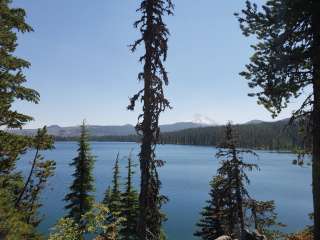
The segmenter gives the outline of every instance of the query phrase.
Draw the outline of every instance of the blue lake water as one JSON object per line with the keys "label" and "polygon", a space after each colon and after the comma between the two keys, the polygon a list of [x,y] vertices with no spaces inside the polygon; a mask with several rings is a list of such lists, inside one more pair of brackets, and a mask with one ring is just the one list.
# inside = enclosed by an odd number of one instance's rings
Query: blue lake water
{"label": "blue lake water", "polygon": [[[159,171],[163,185],[162,193],[169,197],[170,201],[163,208],[169,220],[165,223],[165,229],[169,240],[192,240],[196,222],[199,218],[199,213],[208,198],[209,182],[215,174],[219,163],[214,156],[217,150],[213,147],[170,145],[159,145],[157,149],[158,158],[166,161],[166,165]],[[284,230],[290,232],[301,229],[310,222],[307,214],[312,212],[311,177],[311,167],[298,167],[291,164],[292,160],[295,159],[295,155],[288,153],[282,153],[262,151],[256,151],[260,158],[254,160],[248,156],[250,161],[257,161],[261,170],[249,173],[251,181],[249,188],[250,194],[258,200],[275,200],[280,221],[288,225]],[[76,155],[77,142],[57,142],[54,150],[43,153],[47,159],[54,159],[57,164],[55,176],[51,178],[49,186],[44,192],[42,197],[44,220],[40,226],[40,231],[47,234],[49,229],[56,223],[57,219],[63,216],[65,202],[62,200],[67,192],[72,179],[71,175],[74,170],[68,165]],[[92,152],[96,157],[94,172],[96,183],[96,200],[101,201],[104,191],[111,182],[113,164],[118,151],[121,158],[120,164],[123,178],[127,175],[125,167],[127,162],[124,158],[131,150],[136,163],[140,145],[134,143],[102,142],[91,142]],[[24,172],[30,170],[31,151],[19,161],[18,168]],[[138,166],[134,182],[138,187]]]}

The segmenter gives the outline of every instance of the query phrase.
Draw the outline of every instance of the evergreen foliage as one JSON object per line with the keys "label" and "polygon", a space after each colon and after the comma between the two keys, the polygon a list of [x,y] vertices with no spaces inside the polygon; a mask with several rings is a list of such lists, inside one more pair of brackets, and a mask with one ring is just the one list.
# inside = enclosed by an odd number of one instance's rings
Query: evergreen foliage
{"label": "evergreen foliage", "polygon": [[205,240],[214,240],[224,234],[223,223],[222,208],[224,207],[223,200],[220,196],[223,194],[221,187],[221,177],[217,176],[210,182],[211,189],[209,194],[211,199],[207,201],[207,206],[204,207],[201,213],[201,217],[200,221],[196,225],[198,229],[194,234],[194,236],[200,237]]}
{"label": "evergreen foliage", "polygon": [[[272,150],[295,150],[304,146],[304,142],[299,131],[299,125],[295,123],[288,127],[288,121],[279,121],[270,123],[266,122],[255,124],[237,124],[232,127],[237,131],[238,135],[237,147],[242,148],[248,148]],[[224,132],[225,126],[214,126],[210,127],[206,127],[187,129],[175,132],[162,133],[160,136],[160,144],[174,144],[199,145],[218,146],[224,137]]]}
{"label": "evergreen foliage", "polygon": [[[225,128],[225,139],[221,144],[216,156],[220,161],[221,166],[217,169],[217,176],[214,177],[211,183],[210,198],[207,205],[203,210],[201,214],[202,217],[197,225],[198,229],[194,235],[199,237],[204,240],[211,239],[215,239],[222,235],[227,235],[235,237],[239,239],[245,239],[246,228],[254,228],[260,233],[265,233],[269,236],[279,236],[278,232],[271,230],[275,226],[281,226],[276,221],[276,215],[274,211],[274,201],[263,202],[255,200],[251,198],[247,190],[246,185],[250,183],[246,171],[251,171],[259,168],[256,164],[245,162],[243,157],[249,155],[257,156],[252,150],[236,149],[237,141],[230,122]],[[247,210],[252,210],[249,214]]]}
{"label": "evergreen foliage", "polygon": [[138,216],[139,210],[138,193],[134,188],[132,182],[132,178],[134,174],[134,172],[133,167],[136,166],[132,163],[132,159],[131,152],[128,157],[127,172],[127,176],[125,186],[125,191],[123,192],[121,202],[122,200],[122,212],[121,214],[125,220],[122,223],[122,227],[120,231],[120,235],[122,239],[129,240],[138,240],[137,225]]}
{"label": "evergreen foliage", "polygon": [[30,171],[28,177],[25,182],[23,187],[19,194],[17,199],[15,203],[15,207],[27,214],[26,222],[36,227],[40,223],[42,219],[38,215],[38,210],[42,205],[40,202],[40,195],[42,191],[45,187],[49,177],[54,175],[55,166],[55,162],[52,160],[45,160],[43,156],[40,153],[41,150],[49,150],[53,148],[53,142],[52,137],[48,136],[45,128],[44,128],[40,130],[39,129],[37,135],[33,139],[33,146],[35,153]]}
{"label": "evergreen foliage", "polygon": [[64,207],[69,211],[68,217],[72,218],[76,223],[82,227],[86,227],[81,223],[81,216],[90,210],[94,201],[94,197],[93,192],[95,190],[94,185],[94,178],[92,173],[94,164],[94,158],[91,153],[90,146],[88,142],[88,137],[84,121],[81,127],[81,136],[79,141],[78,156],[74,158],[72,163],[69,165],[74,167],[73,181],[70,187],[70,192],[66,195],[64,200],[69,203]]}
{"label": "evergreen foliage", "polygon": [[242,238],[245,227],[243,207],[244,198],[249,197],[248,192],[245,185],[249,183],[249,179],[246,173],[246,169],[251,171],[259,167],[255,164],[244,162],[243,157],[243,153],[256,155],[253,151],[249,150],[240,150],[236,148],[237,142],[236,138],[234,135],[231,123],[228,123],[226,127],[226,134],[224,142],[220,146],[220,148],[216,155],[217,159],[221,159],[221,167],[217,170],[218,174],[224,178],[225,182],[224,190],[226,197],[228,221],[227,227],[229,234],[236,233],[235,229],[239,229],[239,233],[237,235],[241,240]]}
{"label": "evergreen foliage", "polygon": [[136,102],[139,98],[143,103],[143,114],[139,117],[139,121],[136,127],[138,133],[142,133],[142,141],[140,155],[140,160],[141,180],[139,202],[139,216],[138,227],[140,240],[155,239],[160,239],[162,230],[161,227],[164,220],[164,214],[160,211],[162,204],[166,201],[165,197],[160,195],[160,189],[161,183],[158,176],[157,167],[163,165],[163,161],[155,160],[155,148],[160,131],[159,126],[159,119],[160,113],[170,106],[169,101],[165,98],[163,86],[168,84],[168,76],[163,63],[167,57],[168,46],[167,46],[169,31],[163,20],[163,15],[171,15],[173,10],[173,5],[171,0],[158,1],[156,0],[142,0],[140,6],[137,11],[142,14],[141,18],[134,23],[134,26],[140,30],[142,36],[132,44],[132,51],[135,51],[138,46],[143,43],[145,48],[145,52],[139,60],[144,64],[143,71],[138,76],[139,80],[144,81],[144,87],[130,99],[129,110],[133,110]]}
{"label": "evergreen foliage", "polygon": [[[120,177],[119,158],[119,154],[118,152],[114,165],[113,170],[112,187],[108,186],[107,190],[105,191],[105,195],[102,203],[109,207],[110,213],[106,220],[110,223],[111,223],[117,219],[121,218],[123,216],[122,214],[123,206],[122,199],[122,195],[120,187]],[[106,232],[104,236],[105,237],[106,237],[114,232],[120,233],[119,232],[121,227],[120,225],[115,227],[117,228],[115,229],[109,229],[111,232]]]}
{"label": "evergreen foliage", "polygon": [[112,192],[111,188],[112,187],[108,186],[104,194],[104,197],[102,203],[108,206],[111,198]]}
{"label": "evergreen foliage", "polygon": [[320,239],[320,2],[313,0],[302,0],[298,1],[286,0],[268,0],[261,9],[255,4],[250,1],[246,1],[246,7],[242,11],[241,15],[237,14],[243,34],[246,36],[253,36],[258,39],[258,43],[252,46],[254,51],[253,55],[250,63],[246,65],[246,70],[241,73],[249,82],[249,87],[258,90],[248,95],[258,97],[258,103],[262,105],[271,112],[274,117],[278,115],[292,100],[301,97],[303,102],[300,108],[293,113],[293,119],[299,119],[307,126],[306,133],[311,133],[312,140],[313,170],[313,181],[314,225],[314,239]]}
{"label": "evergreen foliage", "polygon": [[0,98],[0,127],[16,128],[20,128],[26,123],[32,120],[32,117],[18,112],[12,109],[12,105],[15,100],[19,100],[37,103],[39,102],[39,93],[22,85],[26,82],[26,78],[23,72],[23,70],[30,67],[30,63],[27,61],[13,55],[17,46],[17,32],[24,33],[34,31],[25,21],[26,14],[24,10],[20,8],[13,8],[9,5],[13,2],[10,0],[0,0],[0,48],[1,48],[0,55],[0,75],[1,79],[0,86],[1,93]]}
{"label": "evergreen foliage", "polygon": [[253,227],[260,233],[267,237],[267,239],[272,240],[283,239],[284,234],[277,230],[281,227],[285,227],[285,225],[277,221],[277,214],[275,211],[275,201],[259,201],[252,199],[246,199],[244,203],[245,208],[247,211],[246,218],[247,216],[247,225]]}
{"label": "evergreen foliage", "polygon": [[115,217],[120,216],[121,216],[122,206],[121,195],[120,182],[120,178],[119,159],[119,153],[118,153],[116,158],[115,163],[113,170],[113,176],[112,183],[111,194],[107,203],[110,210],[114,215]]}
{"label": "evergreen foliage", "polygon": [[81,217],[81,222],[85,222],[85,228],[81,227],[73,218],[63,218],[58,221],[49,237],[49,240],[76,240],[81,239],[82,235],[89,234],[96,236],[94,239],[97,240],[118,240],[118,232],[114,231],[123,219],[119,218],[109,223],[108,217],[111,213],[107,206],[103,204],[93,204],[91,209],[87,212]]}
{"label": "evergreen foliage", "polygon": [[[39,102],[39,93],[33,89],[23,86],[27,81],[23,71],[31,66],[28,61],[13,55],[17,47],[17,34],[22,33],[30,32],[34,30],[25,22],[26,12],[20,8],[15,8],[11,6],[12,0],[0,0],[0,105],[0,239],[38,239],[41,237],[36,231],[36,227],[39,223],[41,219],[38,215],[38,209],[41,205],[39,198],[41,192],[45,186],[48,179],[53,173],[55,166],[54,162],[45,160],[40,153],[43,150],[47,150],[53,148],[53,143],[52,138],[48,136],[45,128],[39,131],[35,137],[17,136],[9,133],[5,129],[12,128],[22,128],[24,124],[32,120],[32,117],[13,109],[13,105],[17,100],[35,103]],[[16,163],[27,150],[35,150],[35,155],[32,161],[32,166],[27,178],[23,178],[22,174],[16,171]]]}

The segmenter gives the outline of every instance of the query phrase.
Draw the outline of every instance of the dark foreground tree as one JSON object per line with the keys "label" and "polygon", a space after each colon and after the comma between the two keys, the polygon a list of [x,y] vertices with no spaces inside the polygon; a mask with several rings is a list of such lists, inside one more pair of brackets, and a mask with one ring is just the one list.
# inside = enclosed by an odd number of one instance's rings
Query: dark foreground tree
{"label": "dark foreground tree", "polygon": [[228,123],[226,127],[226,134],[225,139],[221,145],[216,155],[217,158],[221,160],[221,166],[218,170],[218,175],[224,178],[225,183],[224,186],[224,191],[226,200],[226,205],[225,214],[228,220],[227,229],[228,234],[233,234],[238,235],[239,239],[243,239],[243,235],[245,228],[244,201],[249,195],[245,185],[249,183],[249,179],[246,173],[247,170],[251,171],[259,168],[256,164],[245,162],[243,159],[243,154],[250,154],[256,156],[256,154],[250,150],[236,149],[237,141],[235,135],[233,131],[231,123]]}
{"label": "dark foreground tree", "polygon": [[125,186],[125,191],[123,192],[121,201],[122,203],[122,211],[121,216],[125,219],[122,223],[122,227],[120,231],[120,235],[122,239],[127,240],[138,240],[137,226],[138,214],[138,206],[139,208],[138,201],[138,192],[134,189],[132,181],[132,178],[134,174],[133,167],[136,166],[132,163],[132,159],[131,152],[128,157],[127,172],[127,176]]}
{"label": "dark foreground tree", "polygon": [[[41,130],[36,137],[19,136],[11,134],[3,129],[10,128],[21,128],[23,125],[32,120],[32,117],[19,112],[13,109],[13,105],[16,100],[37,103],[39,102],[39,93],[32,89],[25,87],[26,78],[22,71],[30,67],[30,63],[14,55],[17,45],[17,34],[34,31],[25,21],[26,12],[20,8],[14,8],[11,6],[12,0],[0,0],[0,239],[36,239],[40,236],[36,232],[35,228],[39,222],[37,215],[37,210],[40,205],[39,196],[49,176],[53,174],[54,165],[54,161],[46,161],[41,157],[39,151],[52,148],[53,141],[46,134],[45,129]],[[16,164],[22,155],[29,149],[35,149],[36,152],[31,169],[26,180],[23,177],[20,173],[16,171]]]}
{"label": "dark foreground tree", "polygon": [[224,222],[223,209],[224,205],[222,195],[224,194],[224,190],[221,186],[221,177],[217,176],[210,182],[211,189],[209,194],[211,198],[207,202],[207,206],[204,207],[201,213],[201,218],[197,225],[197,230],[193,235],[199,237],[204,240],[214,240],[219,237],[226,233],[223,226]]}
{"label": "dark foreground tree", "polygon": [[222,235],[231,236],[243,240],[247,238],[247,228],[257,230],[257,234],[266,234],[270,240],[276,239],[280,236],[280,232],[274,230],[275,226],[283,226],[275,220],[277,216],[274,210],[275,206],[273,201],[257,201],[251,198],[247,190],[247,186],[250,182],[246,172],[259,168],[256,164],[244,161],[244,157],[257,156],[252,150],[237,149],[237,139],[231,124],[229,122],[225,128],[225,139],[220,145],[219,149],[215,156],[222,161],[220,161],[221,166],[217,169],[217,174],[211,183],[210,199],[207,206],[203,209],[201,221],[197,224],[198,230],[194,235],[200,237],[205,240],[208,239],[215,239]]}
{"label": "dark foreground tree", "polygon": [[293,118],[308,121],[313,143],[312,154],[313,181],[312,185],[313,191],[314,217],[314,239],[320,239],[320,1],[316,0],[302,0],[298,1],[288,0],[269,0],[263,5],[261,11],[257,6],[249,1],[246,2],[246,7],[238,18],[244,35],[257,37],[258,43],[253,46],[255,52],[251,58],[251,63],[246,66],[246,71],[241,73],[249,82],[249,87],[258,89],[258,92],[249,95],[258,97],[258,102],[268,109],[274,117],[278,115],[284,107],[285,109],[291,100],[299,97],[304,98],[301,107],[294,112]]}
{"label": "dark foreground tree", "polygon": [[166,59],[168,47],[167,44],[169,32],[167,27],[163,21],[163,15],[172,15],[173,7],[171,0],[142,0],[140,6],[137,11],[142,14],[141,18],[133,24],[139,29],[142,35],[132,46],[132,51],[135,51],[140,44],[144,44],[145,51],[140,60],[144,65],[143,72],[139,73],[138,79],[144,83],[144,88],[130,99],[131,103],[127,108],[133,110],[138,99],[143,102],[143,114],[138,118],[143,120],[137,124],[136,129],[138,133],[143,135],[140,154],[140,160],[141,180],[139,202],[139,216],[138,227],[139,237],[141,240],[154,239],[161,239],[161,228],[164,217],[160,210],[161,206],[164,202],[165,198],[160,195],[160,187],[161,183],[158,176],[157,167],[164,164],[155,158],[155,147],[158,140],[160,130],[158,125],[160,113],[170,106],[169,101],[165,98],[163,86],[168,84],[168,76],[163,64]]}
{"label": "dark foreground tree", "polygon": [[69,165],[75,168],[73,175],[73,181],[70,187],[70,192],[66,195],[64,200],[69,203],[64,207],[69,210],[68,217],[73,218],[75,222],[84,228],[86,226],[82,226],[81,217],[92,208],[92,205],[94,201],[94,197],[93,192],[95,190],[94,185],[94,178],[92,173],[94,165],[94,158],[91,153],[90,146],[88,142],[88,136],[85,123],[83,122],[81,129],[81,134],[79,142],[78,156],[72,160],[74,161]]}

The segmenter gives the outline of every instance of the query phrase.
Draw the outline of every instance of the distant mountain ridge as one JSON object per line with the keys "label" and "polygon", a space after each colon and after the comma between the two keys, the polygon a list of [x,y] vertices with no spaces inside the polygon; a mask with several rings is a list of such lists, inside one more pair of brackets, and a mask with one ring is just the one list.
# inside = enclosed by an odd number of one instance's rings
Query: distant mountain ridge
{"label": "distant mountain ridge", "polygon": [[249,121],[243,124],[257,124],[264,123],[264,121],[255,119],[250,121]]}
{"label": "distant mountain ridge", "polygon": [[[106,126],[92,125],[88,125],[88,129],[90,136],[97,136],[95,137],[104,136],[124,136],[137,134],[136,133],[134,126],[130,124],[124,125],[112,125]],[[80,126],[61,127],[57,125],[51,125],[47,127],[47,129],[49,134],[54,136],[61,137],[75,137],[80,136]],[[178,131],[186,129],[203,127],[207,127],[211,125],[201,123],[187,122],[176,122],[178,123],[160,125],[161,132],[171,132]],[[20,130],[9,130],[9,132],[24,135],[35,135],[37,129],[24,129]]]}

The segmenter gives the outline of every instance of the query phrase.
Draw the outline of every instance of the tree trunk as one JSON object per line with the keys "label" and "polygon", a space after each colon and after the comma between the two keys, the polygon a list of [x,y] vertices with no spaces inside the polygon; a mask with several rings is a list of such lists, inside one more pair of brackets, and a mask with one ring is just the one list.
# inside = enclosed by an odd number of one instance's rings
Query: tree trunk
{"label": "tree trunk", "polygon": [[[138,229],[139,239],[143,240],[147,240],[148,236],[148,231],[150,231],[148,221],[148,216],[150,209],[150,203],[149,199],[152,197],[152,193],[150,191],[150,167],[152,159],[152,143],[153,139],[152,122],[152,97],[151,93],[152,83],[152,48],[151,44],[152,40],[152,32],[150,28],[152,25],[152,9],[147,12],[147,30],[144,37],[146,56],[144,68],[144,95],[143,118],[142,127],[143,135],[140,156],[141,184],[140,188],[139,205],[139,211],[140,213],[138,225]],[[149,9],[151,6],[149,2]]]}
{"label": "tree trunk", "polygon": [[314,214],[314,239],[320,239],[320,1],[313,1],[312,29],[313,33],[313,47],[312,51],[313,53],[313,61],[314,73],[313,83],[314,99],[314,103],[312,116],[313,132],[313,153],[312,161],[313,159],[312,168],[312,184],[313,192]]}
{"label": "tree trunk", "polygon": [[240,228],[239,237],[240,240],[243,240],[243,235],[245,226],[244,225],[244,220],[243,207],[243,203],[241,187],[242,184],[241,183],[240,175],[239,162],[237,158],[236,160],[236,154],[235,150],[233,150],[234,158],[234,160],[233,160],[237,166],[236,169],[236,177],[235,175],[236,181],[236,194],[237,208]]}
{"label": "tree trunk", "polygon": [[15,205],[16,209],[19,205],[20,201],[21,201],[24,194],[31,179],[36,163],[36,162],[38,158],[39,150],[39,146],[37,146],[36,151],[32,164],[32,166],[27,179],[22,190],[21,191],[15,203]]}

